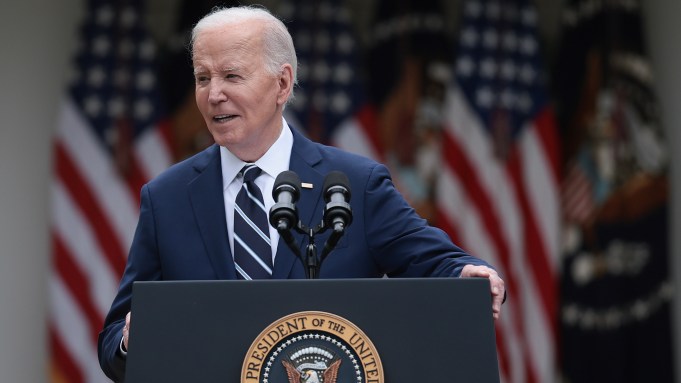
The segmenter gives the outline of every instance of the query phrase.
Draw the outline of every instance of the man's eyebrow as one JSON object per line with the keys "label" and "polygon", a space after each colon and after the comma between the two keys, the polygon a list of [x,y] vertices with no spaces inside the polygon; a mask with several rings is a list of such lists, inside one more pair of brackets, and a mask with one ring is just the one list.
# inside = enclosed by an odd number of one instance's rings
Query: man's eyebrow
{"label": "man's eyebrow", "polygon": [[[226,67],[228,68],[223,68],[218,70],[218,72],[224,73],[237,71],[241,69],[240,67]],[[195,68],[194,69],[194,74],[209,72],[210,71],[202,67],[197,67]]]}

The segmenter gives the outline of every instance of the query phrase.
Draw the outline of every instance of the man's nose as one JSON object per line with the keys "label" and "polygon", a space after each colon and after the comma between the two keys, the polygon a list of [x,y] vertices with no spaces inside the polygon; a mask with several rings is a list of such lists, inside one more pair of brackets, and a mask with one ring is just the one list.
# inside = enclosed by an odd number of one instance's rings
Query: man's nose
{"label": "man's nose", "polygon": [[209,102],[214,103],[225,102],[228,98],[226,92],[225,86],[224,86],[223,82],[218,79],[212,79],[209,86],[210,87],[209,92]]}

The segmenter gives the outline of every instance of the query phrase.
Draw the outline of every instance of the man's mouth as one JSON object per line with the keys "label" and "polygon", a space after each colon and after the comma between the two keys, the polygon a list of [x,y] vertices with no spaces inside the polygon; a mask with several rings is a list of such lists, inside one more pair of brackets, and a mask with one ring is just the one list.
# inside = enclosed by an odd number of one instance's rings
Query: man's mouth
{"label": "man's mouth", "polygon": [[229,121],[235,118],[236,116],[237,115],[225,114],[220,114],[222,115],[217,115],[213,117],[213,120],[220,123]]}

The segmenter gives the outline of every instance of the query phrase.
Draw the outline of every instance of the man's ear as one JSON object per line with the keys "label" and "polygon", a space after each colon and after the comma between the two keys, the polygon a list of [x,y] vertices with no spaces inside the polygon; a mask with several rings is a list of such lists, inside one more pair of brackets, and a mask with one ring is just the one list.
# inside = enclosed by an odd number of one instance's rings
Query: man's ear
{"label": "man's ear", "polygon": [[293,90],[294,79],[293,78],[293,69],[291,65],[287,63],[282,65],[282,69],[278,78],[278,83],[279,90],[277,100],[278,104],[282,105],[287,102]]}

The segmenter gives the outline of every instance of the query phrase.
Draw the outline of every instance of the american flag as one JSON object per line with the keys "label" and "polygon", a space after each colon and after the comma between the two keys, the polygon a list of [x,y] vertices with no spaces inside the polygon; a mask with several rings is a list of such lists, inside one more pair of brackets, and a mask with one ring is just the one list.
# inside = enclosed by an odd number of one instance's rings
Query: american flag
{"label": "american flag", "polygon": [[455,79],[447,95],[443,154],[443,168],[437,195],[441,226],[466,249],[496,266],[506,282],[508,299],[504,306],[501,320],[497,322],[497,345],[502,380],[509,382],[550,382],[556,379],[557,346],[556,341],[557,281],[560,231],[559,162],[557,131],[544,80],[538,38],[536,10],[529,1],[464,0],[454,71]]}
{"label": "american flag", "polygon": [[276,13],[286,24],[293,38],[298,60],[298,78],[299,86],[295,88],[292,104],[285,111],[287,120],[297,128],[304,129],[309,138],[328,144],[333,138],[333,133],[345,121],[354,116],[363,104],[363,97],[358,54],[359,46],[353,30],[351,14],[341,1],[328,0],[324,1],[312,0],[294,2],[281,1]]}
{"label": "american flag", "polygon": [[[529,1],[465,0],[463,6],[455,61],[443,111],[443,126],[436,190],[436,224],[447,232],[457,244],[494,265],[504,277],[508,291],[508,301],[504,304],[501,320],[497,322],[497,346],[502,380],[506,382],[554,382],[557,375],[557,282],[561,209],[559,194],[559,153],[556,127],[542,68],[537,29],[537,11]],[[357,102],[342,118],[335,118],[325,129],[331,129],[331,144],[385,162],[385,154],[378,137],[375,109]],[[314,45],[321,38],[314,34],[302,38],[294,36],[297,47],[305,55],[305,44]],[[324,20],[341,20],[343,12],[329,12],[329,18],[313,17],[313,25],[320,27]],[[301,87],[306,88],[308,79],[305,75],[301,77]],[[396,185],[400,187],[399,173],[393,172]],[[419,23],[412,14],[403,20]],[[334,62],[326,61],[326,67],[334,68]],[[302,102],[296,110],[306,110]],[[322,101],[330,99],[328,91]],[[398,22],[397,26],[412,25]],[[330,48],[334,45],[320,44]]]}
{"label": "american flag", "polygon": [[592,182],[585,168],[589,169],[578,160],[573,162],[566,166],[565,174],[561,183],[561,197],[562,195],[561,207],[562,213],[565,221],[581,225],[586,223],[596,207],[596,203],[594,200]]}
{"label": "american flag", "polygon": [[121,277],[138,216],[139,192],[141,185],[172,163],[166,124],[159,106],[154,62],[155,46],[144,27],[141,1],[90,0],[87,4],[87,12],[79,33],[79,47],[74,60],[74,78],[63,100],[54,141],[54,175],[51,187],[52,212],[51,233],[53,264],[49,282],[50,296],[49,320],[50,378],[52,382],[106,382],[97,359],[97,338]]}

